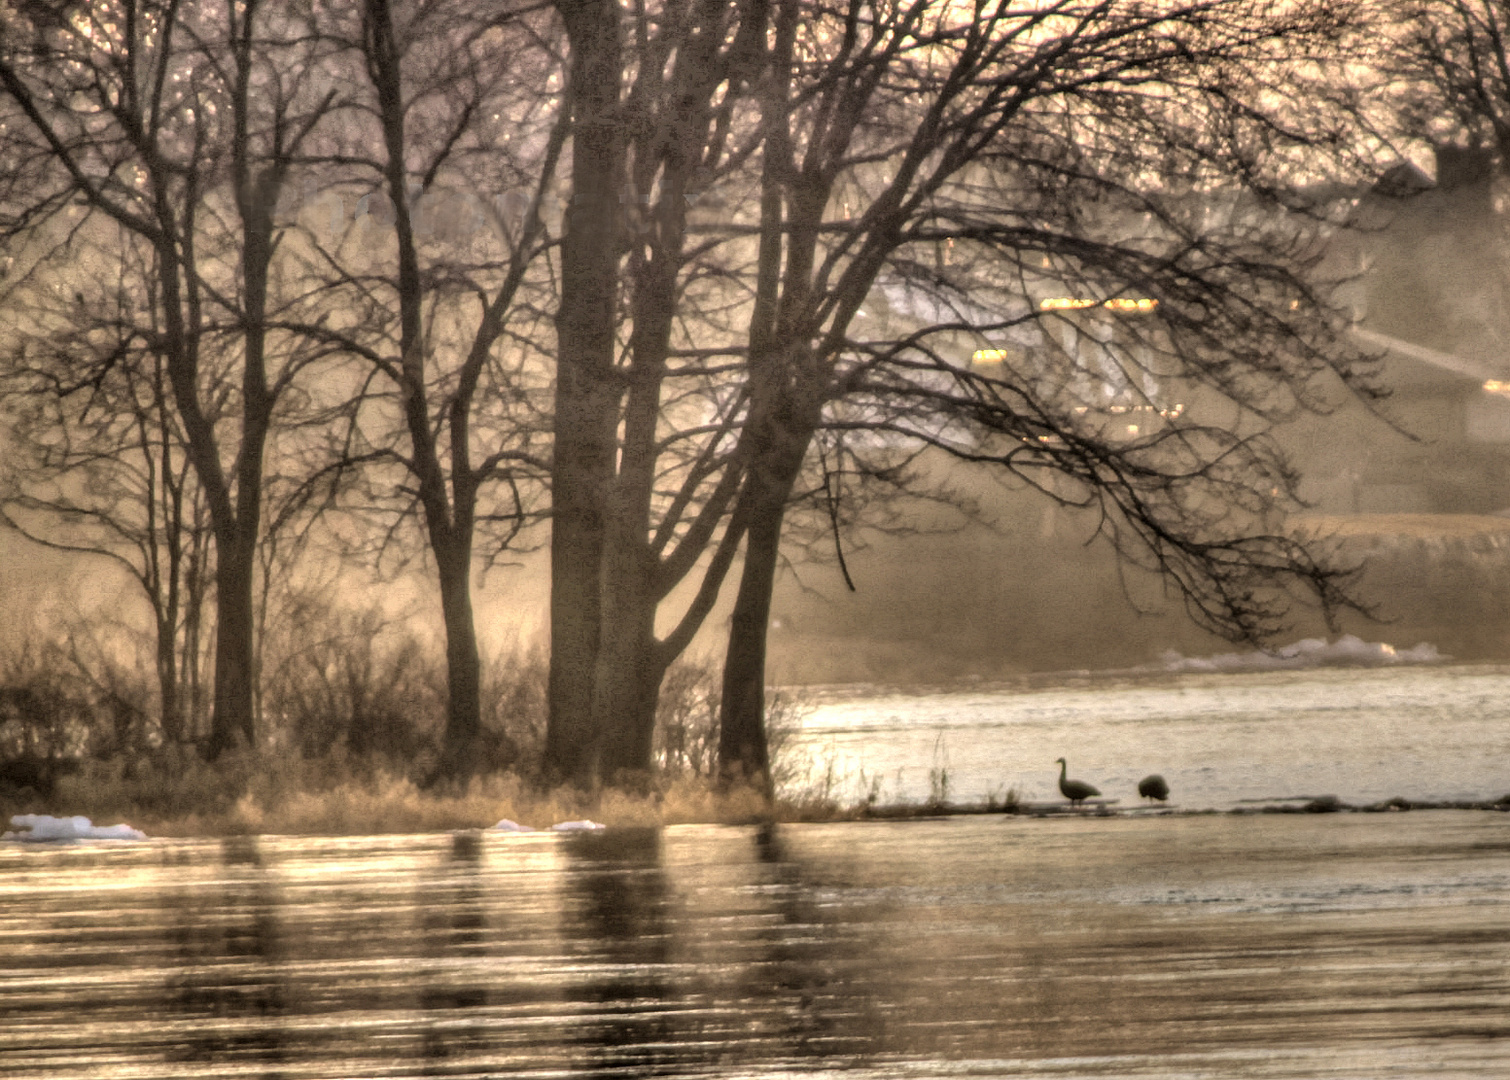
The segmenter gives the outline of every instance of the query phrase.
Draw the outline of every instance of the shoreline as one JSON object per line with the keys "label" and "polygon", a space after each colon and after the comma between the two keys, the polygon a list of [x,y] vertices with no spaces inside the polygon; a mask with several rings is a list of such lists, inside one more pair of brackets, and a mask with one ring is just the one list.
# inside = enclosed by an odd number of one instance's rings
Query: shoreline
{"label": "shoreline", "polygon": [[[733,826],[918,821],[987,816],[1082,819],[1169,817],[1255,817],[1279,815],[1380,814],[1433,811],[1510,813],[1509,793],[1496,800],[1459,800],[1429,801],[1398,798],[1367,804],[1350,804],[1332,796],[1278,799],[1241,807],[1192,809],[1155,804],[1114,806],[1115,799],[1077,808],[1065,802],[996,804],[989,803],[896,804],[848,807],[786,807],[763,813],[744,806],[743,812],[701,815],[658,815],[645,813],[604,815],[614,819],[603,823],[575,821],[568,826],[591,825],[593,829],[653,829],[691,825]],[[134,843],[159,839],[224,839],[249,836],[360,836],[527,832],[545,836],[576,830],[554,826],[524,829],[459,822],[430,821],[420,828],[359,828],[354,820],[307,822],[303,828],[248,829],[245,821],[221,820],[217,828],[203,820],[159,821],[137,838],[101,836],[31,838],[11,831],[0,837],[0,847],[66,846],[78,843]],[[103,830],[123,827],[113,823],[98,826]],[[66,815],[40,815],[62,819]]]}
{"label": "shoreline", "polygon": [[919,817],[975,816],[989,814],[1034,817],[1132,817],[1155,816],[1250,816],[1276,814],[1387,813],[1432,810],[1444,810],[1510,813],[1510,793],[1495,800],[1410,800],[1400,797],[1373,803],[1355,804],[1345,802],[1335,796],[1303,796],[1257,801],[1252,804],[1228,808],[1187,809],[1172,805],[1143,804],[1118,807],[1105,800],[1079,807],[1064,802],[1024,803],[1008,805],[942,803],[931,805],[901,804],[861,808],[857,814],[860,819],[898,820]]}

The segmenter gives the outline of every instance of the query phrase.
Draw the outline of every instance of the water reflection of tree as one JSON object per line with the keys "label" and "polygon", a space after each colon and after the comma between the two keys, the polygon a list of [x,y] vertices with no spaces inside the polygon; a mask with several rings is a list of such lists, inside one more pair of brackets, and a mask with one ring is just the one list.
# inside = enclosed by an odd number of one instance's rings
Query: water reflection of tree
{"label": "water reflection of tree", "polygon": [[692,1033],[674,1030],[675,1000],[679,995],[669,975],[675,921],[671,915],[671,892],[661,860],[661,833],[654,829],[616,829],[601,833],[587,832],[568,837],[565,847],[568,858],[564,884],[563,944],[568,955],[588,966],[589,973],[576,992],[583,1014],[577,1037],[592,1072],[608,1074],[631,1068],[637,1072],[686,1062],[693,1049]]}
{"label": "water reflection of tree", "polygon": [[871,969],[867,959],[873,951],[861,942],[852,906],[818,903],[822,883],[835,869],[806,866],[790,849],[779,826],[765,825],[754,831],[753,842],[761,895],[769,897],[772,918],[755,918],[755,935],[760,947],[760,963],[746,967],[744,995],[763,1004],[762,1014],[787,1054],[800,1058],[857,1058],[875,1050],[885,1022],[878,1008],[877,991],[884,983],[883,972]]}
{"label": "water reflection of tree", "polygon": [[[170,1060],[220,1063],[226,1060],[281,1063],[288,1057],[287,1036],[281,1021],[289,1009],[287,980],[281,969],[286,954],[278,911],[281,899],[267,872],[257,837],[232,837],[221,842],[221,869],[211,888],[187,877],[185,887],[168,901],[176,907],[177,920],[169,932],[179,971],[167,980],[164,1013],[189,1018],[184,1039],[164,1049]],[[267,1075],[281,1075],[275,1067]]]}
{"label": "water reflection of tree", "polygon": [[568,962],[587,965],[588,975],[574,989],[580,1020],[577,1037],[592,1072],[637,1072],[790,1061],[850,1065],[879,1048],[885,1020],[877,1003],[886,979],[865,925],[868,909],[822,901],[835,869],[795,859],[774,826],[728,835],[699,837],[690,865],[665,857],[663,834],[653,830],[619,830],[570,838],[564,887],[563,952]]}
{"label": "water reflection of tree", "polygon": [[433,879],[423,883],[424,897],[419,906],[423,956],[439,961],[424,972],[418,1005],[429,1017],[422,1036],[421,1053],[426,1062],[425,1075],[450,1074],[448,1069],[436,1063],[465,1054],[476,1054],[487,1046],[487,1029],[478,1011],[489,1005],[489,992],[472,965],[458,964],[455,960],[487,956],[485,892],[483,881],[483,840],[478,832],[459,832],[452,835],[449,852]]}

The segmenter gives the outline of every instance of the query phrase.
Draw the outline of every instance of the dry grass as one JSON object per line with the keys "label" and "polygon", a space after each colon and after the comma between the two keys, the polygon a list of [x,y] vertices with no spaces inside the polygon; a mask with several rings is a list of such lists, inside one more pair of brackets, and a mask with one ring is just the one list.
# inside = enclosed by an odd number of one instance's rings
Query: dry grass
{"label": "dry grass", "polygon": [[462,792],[423,791],[408,778],[381,770],[335,767],[328,757],[317,762],[230,757],[212,766],[187,755],[181,759],[126,768],[118,762],[90,763],[78,774],[61,778],[51,796],[16,799],[0,807],[5,815],[24,812],[87,816],[97,824],[128,823],[154,836],[277,834],[361,835],[489,828],[504,818],[540,829],[562,821],[588,819],[608,825],[657,826],[694,823],[741,823],[778,818],[789,820],[838,816],[838,808],[817,793],[770,805],[751,788],[719,793],[705,777],[663,779],[645,791],[538,789],[510,773],[476,778]]}
{"label": "dry grass", "polygon": [[[434,774],[445,686],[437,661],[400,630],[383,639],[384,624],[376,614],[359,612],[298,622],[302,634],[267,678],[263,737],[257,751],[227,755],[212,765],[203,761],[192,744],[168,742],[152,718],[153,688],[146,671],[137,671],[124,730],[118,702],[76,692],[99,682],[63,644],[0,660],[0,715],[0,762],[60,763],[34,778],[0,777],[0,828],[18,812],[88,817],[98,824],[128,823],[155,836],[220,836],[258,833],[345,835],[486,828],[505,818],[540,829],[568,819],[641,826],[824,817],[837,813],[827,790],[806,791],[773,807],[752,790],[717,791],[714,779],[718,733],[717,668],[709,660],[685,659],[672,669],[660,698],[655,779],[633,791],[548,790],[530,778],[538,773],[545,721],[546,656],[538,647],[498,655],[489,666],[486,771],[463,791],[427,790],[419,782]],[[792,694],[771,693],[768,729],[779,778],[783,777],[783,744],[799,725],[804,703]]]}

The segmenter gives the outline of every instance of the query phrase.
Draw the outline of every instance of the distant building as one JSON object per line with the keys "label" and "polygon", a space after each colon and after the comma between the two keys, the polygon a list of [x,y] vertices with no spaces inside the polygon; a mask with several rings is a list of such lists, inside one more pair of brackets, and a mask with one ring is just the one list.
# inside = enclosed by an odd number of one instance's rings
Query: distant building
{"label": "distant building", "polygon": [[1510,510],[1510,280],[1499,202],[1500,172],[1492,153],[1444,146],[1437,151],[1435,178],[1411,164],[1399,165],[1358,201],[1349,228],[1333,237],[1327,256],[1327,272],[1352,278],[1340,293],[1356,320],[1354,340],[1383,359],[1383,382],[1393,393],[1379,411],[1403,432],[1398,434],[1357,408],[1345,408],[1333,417],[1299,422],[1291,437],[1306,478],[1305,493],[1323,513],[1492,513]]}

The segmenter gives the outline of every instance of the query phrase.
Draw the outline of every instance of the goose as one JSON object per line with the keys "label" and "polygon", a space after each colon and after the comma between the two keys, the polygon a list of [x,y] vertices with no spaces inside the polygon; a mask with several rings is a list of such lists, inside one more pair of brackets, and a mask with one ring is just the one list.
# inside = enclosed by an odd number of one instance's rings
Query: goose
{"label": "goose", "polygon": [[1139,795],[1146,798],[1162,801],[1168,800],[1169,788],[1167,783],[1161,775],[1155,774],[1146,777],[1139,781],[1138,788]]}
{"label": "goose", "polygon": [[1077,806],[1087,798],[1101,795],[1100,790],[1086,782],[1067,778],[1067,766],[1066,759],[1062,757],[1056,760],[1061,766],[1061,771],[1059,779],[1059,788],[1062,794],[1070,801],[1072,806]]}

